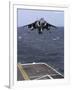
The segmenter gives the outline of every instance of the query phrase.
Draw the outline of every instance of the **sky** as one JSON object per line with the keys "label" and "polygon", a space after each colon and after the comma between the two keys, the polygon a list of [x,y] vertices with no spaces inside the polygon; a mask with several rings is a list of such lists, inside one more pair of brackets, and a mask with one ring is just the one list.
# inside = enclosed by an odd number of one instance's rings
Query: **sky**
{"label": "sky", "polygon": [[34,22],[35,21],[41,19],[39,18],[43,18],[49,23],[56,26],[64,26],[64,12],[62,11],[52,11],[46,10],[48,11],[40,10],[32,10],[22,9],[18,9],[17,12],[17,27],[18,27],[22,26],[27,25]]}

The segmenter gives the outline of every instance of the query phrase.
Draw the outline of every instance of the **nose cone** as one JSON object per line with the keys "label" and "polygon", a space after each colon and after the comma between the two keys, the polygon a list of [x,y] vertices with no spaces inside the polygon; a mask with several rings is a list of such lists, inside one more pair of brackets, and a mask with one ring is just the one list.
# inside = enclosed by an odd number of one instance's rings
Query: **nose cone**
{"label": "nose cone", "polygon": [[40,20],[40,24],[46,23],[45,22],[44,18],[41,18]]}
{"label": "nose cone", "polygon": [[44,20],[44,18],[39,19],[42,20]]}

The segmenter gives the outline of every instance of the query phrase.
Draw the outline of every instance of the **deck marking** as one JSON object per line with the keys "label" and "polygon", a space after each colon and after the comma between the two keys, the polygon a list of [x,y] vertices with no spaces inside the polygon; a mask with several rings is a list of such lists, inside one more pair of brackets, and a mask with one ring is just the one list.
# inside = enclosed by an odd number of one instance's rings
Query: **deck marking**
{"label": "deck marking", "polygon": [[52,75],[48,75],[49,78],[52,79],[54,79],[50,76]]}
{"label": "deck marking", "polygon": [[19,62],[17,65],[22,75],[25,80],[30,80],[30,79],[26,71]]}
{"label": "deck marking", "polygon": [[[52,74],[52,75],[51,77],[51,73],[49,76],[49,74],[41,76],[39,76],[33,80],[36,80],[41,79],[43,77],[47,76],[51,79],[54,79],[52,76],[56,75],[60,75],[64,77],[64,76],[51,66],[45,63],[39,63],[33,62],[35,63],[31,63],[21,64],[22,66],[25,65],[31,65],[29,66],[37,64],[43,64],[50,68],[58,74]],[[33,76],[34,77],[29,77],[31,78],[35,77]]]}
{"label": "deck marking", "polygon": [[[37,77],[38,78],[44,76],[46,76],[44,75],[40,75],[38,76],[30,76],[30,78],[36,78]],[[47,76],[51,76],[52,75],[52,76],[59,75],[57,72],[57,74],[49,74],[51,75],[47,74],[45,75]]]}
{"label": "deck marking", "polygon": [[49,67],[54,71],[60,75],[64,77],[64,76],[51,66],[45,63],[33,63],[35,64],[31,63],[28,63],[24,64],[20,64],[23,65],[30,65],[39,64],[43,64]]}
{"label": "deck marking", "polygon": [[55,69],[49,65],[45,63],[44,64],[49,67],[57,73],[62,76],[64,76],[60,73]]}
{"label": "deck marking", "polygon": [[46,77],[46,76],[50,78],[51,79],[53,79],[50,75],[46,74],[48,75],[44,75],[35,79],[36,80]]}

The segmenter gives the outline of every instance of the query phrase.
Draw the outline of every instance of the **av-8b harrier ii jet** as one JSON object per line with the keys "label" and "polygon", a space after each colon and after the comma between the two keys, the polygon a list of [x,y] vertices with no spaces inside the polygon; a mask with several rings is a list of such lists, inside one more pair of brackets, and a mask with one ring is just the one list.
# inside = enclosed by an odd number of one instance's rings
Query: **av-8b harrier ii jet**
{"label": "av-8b harrier ii jet", "polygon": [[55,28],[56,30],[57,27],[51,24],[47,23],[44,19],[45,18],[41,18],[41,19],[34,22],[30,24],[26,25],[30,30],[38,30],[38,33],[41,34],[42,34],[43,30],[47,29],[45,30],[48,30],[46,31],[51,30],[51,28]]}

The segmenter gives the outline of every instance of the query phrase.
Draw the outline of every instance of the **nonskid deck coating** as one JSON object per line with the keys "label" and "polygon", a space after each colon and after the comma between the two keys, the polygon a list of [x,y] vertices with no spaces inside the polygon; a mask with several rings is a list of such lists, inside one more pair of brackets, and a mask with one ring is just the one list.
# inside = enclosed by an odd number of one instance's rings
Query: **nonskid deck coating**
{"label": "nonskid deck coating", "polygon": [[[27,79],[23,78],[25,73],[25,77],[27,75],[27,77],[29,77],[29,80],[44,80],[44,79],[61,79],[61,78],[64,78],[63,75],[62,75],[57,71],[55,69],[50,66],[48,64],[45,63],[35,63],[33,64],[33,63],[30,63],[30,64],[20,64],[22,68],[21,68],[22,70],[19,70],[19,67],[17,67],[18,68],[18,70],[17,70],[17,79],[18,81],[21,81],[21,80],[27,80]],[[22,72],[22,71],[24,71]],[[25,72],[23,73],[23,72]],[[22,72],[22,73],[21,72]]]}

